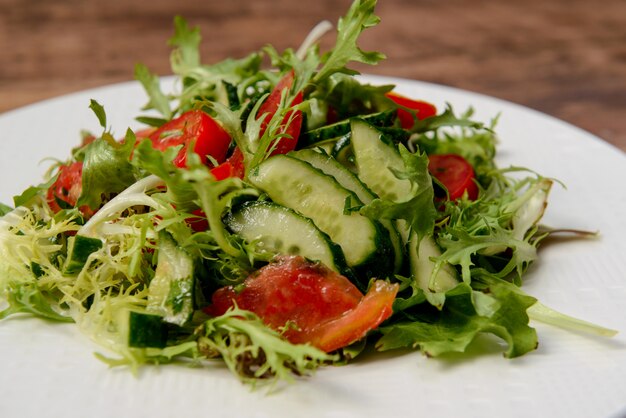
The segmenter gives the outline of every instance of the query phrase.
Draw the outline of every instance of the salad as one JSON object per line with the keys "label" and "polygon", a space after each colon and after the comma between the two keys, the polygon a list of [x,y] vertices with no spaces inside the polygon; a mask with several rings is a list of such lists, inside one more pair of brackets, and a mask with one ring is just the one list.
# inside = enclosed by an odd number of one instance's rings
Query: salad
{"label": "salad", "polygon": [[426,100],[398,95],[393,86],[362,83],[351,63],[377,64],[385,55],[361,50],[356,43],[361,32],[378,23],[374,0],[356,0],[337,25],[336,46],[322,54],[317,42],[331,27],[326,21],[315,27],[298,50],[278,51],[270,45],[245,57],[207,65],[199,60],[200,33],[177,16],[170,60],[178,85],[177,92],[162,92],[159,78],[143,65],[136,66],[135,76],[145,89],[149,100],[138,119],[144,128],[127,130],[123,138],[115,138],[107,124],[106,109],[93,99],[90,105],[102,131],[83,134],[81,143],[53,166],[42,184],[28,188],[9,205],[0,205],[0,319],[21,313],[74,324],[108,352],[96,355],[111,366],[125,366],[135,370],[143,364],[223,362],[246,383],[305,375],[321,366],[346,364],[370,346],[376,350],[417,349],[429,356],[464,351],[480,333],[491,333],[506,342],[505,357],[519,357],[537,348],[538,339],[529,319],[610,337],[616,332],[553,311],[522,290],[522,279],[542,240],[556,232],[539,224],[554,180],[520,167],[499,168],[495,165],[497,116],[489,125],[472,119],[472,110],[437,109]]}

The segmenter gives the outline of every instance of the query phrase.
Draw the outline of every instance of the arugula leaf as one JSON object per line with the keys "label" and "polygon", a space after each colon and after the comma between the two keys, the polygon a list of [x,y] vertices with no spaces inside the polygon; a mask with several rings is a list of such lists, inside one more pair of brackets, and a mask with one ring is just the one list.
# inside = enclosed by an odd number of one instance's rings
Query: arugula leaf
{"label": "arugula leaf", "polygon": [[440,237],[438,243],[445,249],[442,255],[436,261],[437,266],[447,263],[461,266],[462,278],[465,283],[471,283],[471,268],[474,264],[473,256],[477,254],[482,250],[494,247],[510,248],[514,251],[509,261],[501,270],[499,275],[504,277],[515,269],[521,277],[522,272],[528,264],[536,259],[536,247],[529,243],[515,238],[508,232],[501,228],[495,229],[487,235],[472,235],[461,228],[447,229],[447,236]]}
{"label": "arugula leaf", "polygon": [[149,102],[144,106],[143,110],[155,109],[167,120],[172,119],[172,113],[170,106],[169,99],[161,90],[158,76],[152,74],[146,66],[142,64],[137,64],[135,67],[135,79],[141,83],[149,98]]}
{"label": "arugula leaf", "polygon": [[394,171],[394,175],[400,179],[407,179],[416,185],[414,193],[408,200],[397,202],[378,198],[361,208],[360,213],[373,219],[404,219],[420,239],[425,236],[432,235],[435,223],[435,218],[437,214],[433,201],[434,197],[434,191],[431,178],[428,169],[428,158],[426,154],[411,153],[401,144],[399,150],[405,166],[405,171]]}
{"label": "arugula leaf", "polygon": [[175,30],[174,36],[169,40],[168,44],[177,48],[172,51],[170,58],[171,65],[174,72],[179,74],[187,71],[200,65],[200,60],[199,47],[202,39],[199,28],[190,28],[186,20],[180,16],[175,16],[174,20]]}
{"label": "arugula leaf", "polygon": [[422,133],[428,131],[433,131],[443,127],[467,127],[475,129],[482,129],[486,127],[482,122],[478,122],[470,119],[473,113],[473,109],[469,109],[466,113],[460,116],[456,116],[450,104],[447,104],[445,111],[443,113],[427,118],[421,120],[417,120],[411,130],[414,133]]}
{"label": "arugula leaf", "polygon": [[103,106],[93,99],[92,100],[91,98],[89,107],[94,113],[98,119],[99,122],[102,128],[106,130],[106,114]]}
{"label": "arugula leaf", "polygon": [[362,83],[350,76],[340,73],[336,73],[328,77],[327,82],[321,85],[312,93],[312,97],[320,99],[336,110],[339,120],[345,119],[354,116],[359,116],[388,109],[386,94],[393,89],[394,85],[371,85]]}
{"label": "arugula leaf", "polygon": [[369,64],[375,64],[379,61],[385,58],[384,54],[377,52],[366,52],[362,50],[357,46],[356,42],[361,33],[364,29],[372,27],[378,24],[380,20],[374,13],[374,9],[376,5],[376,0],[356,0],[352,4],[346,15],[339,19],[337,31],[337,38],[335,46],[329,53],[325,54],[322,58],[324,64],[317,74],[313,78],[313,83],[320,83],[332,74],[339,72],[350,74],[355,74],[355,70],[350,70],[345,67],[350,61],[354,61]]}
{"label": "arugula leaf", "polygon": [[500,287],[494,287],[489,295],[473,291],[469,285],[461,284],[446,293],[444,308],[440,311],[425,303],[422,310],[414,314],[415,321],[404,321],[379,328],[383,335],[376,344],[377,349],[382,351],[406,347],[414,348],[418,347],[429,356],[436,356],[450,352],[463,352],[479,333],[491,333],[503,339],[509,345],[504,355],[510,358],[522,355],[537,348],[537,338],[535,330],[528,326],[528,316],[525,311],[537,300]]}

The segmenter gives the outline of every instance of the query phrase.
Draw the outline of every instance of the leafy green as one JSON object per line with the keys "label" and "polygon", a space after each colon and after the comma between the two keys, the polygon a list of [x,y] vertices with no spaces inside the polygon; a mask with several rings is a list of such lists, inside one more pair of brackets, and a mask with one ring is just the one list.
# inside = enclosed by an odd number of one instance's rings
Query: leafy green
{"label": "leafy green", "polygon": [[104,107],[95,100],[91,98],[89,107],[94,113],[98,119],[99,122],[102,128],[105,130],[107,129],[107,120],[106,113]]}
{"label": "leafy green", "polygon": [[49,188],[53,185],[56,180],[56,176],[54,176],[47,181],[36,186],[31,186],[25,189],[22,193],[18,195],[13,197],[15,207],[24,206],[31,204],[34,200],[41,199],[42,194],[45,194]]}
{"label": "leafy green", "polygon": [[361,213],[373,219],[404,219],[420,238],[432,234],[435,223],[436,210],[433,203],[434,195],[431,178],[428,169],[428,158],[426,154],[411,153],[404,146],[400,145],[399,150],[405,166],[405,171],[393,173],[397,178],[410,180],[415,186],[413,195],[401,202],[396,202],[377,198],[360,210]]}
{"label": "leafy green", "polygon": [[10,306],[0,312],[0,320],[14,314],[22,313],[26,313],[50,320],[64,322],[74,322],[73,319],[65,314],[59,312],[52,307],[58,304],[53,296],[45,296],[36,284],[32,282],[11,282],[5,290],[4,294]]}
{"label": "leafy green", "polygon": [[525,311],[535,303],[535,299],[500,287],[491,288],[492,293],[488,295],[474,291],[467,284],[461,284],[446,293],[446,298],[443,309],[439,311],[428,305],[413,314],[413,321],[402,321],[396,324],[381,327],[379,330],[383,335],[376,344],[377,349],[382,351],[400,348],[419,348],[429,356],[436,356],[450,352],[464,352],[479,333],[491,333],[501,338],[509,345],[505,353],[505,357],[517,357],[535,349],[537,345],[536,331],[528,326],[528,316]]}
{"label": "leafy green", "polygon": [[137,64],[135,67],[135,79],[141,83],[149,98],[149,102],[144,107],[144,109],[156,109],[168,121],[172,116],[169,99],[161,90],[158,76],[152,74],[146,66],[142,64]]}
{"label": "leafy green", "polygon": [[174,21],[175,33],[168,44],[175,47],[171,54],[171,66],[175,73],[181,74],[200,65],[200,60],[199,47],[202,39],[200,33],[199,28],[190,28],[185,19],[180,16],[175,16]]}
{"label": "leafy green", "polygon": [[[68,160],[83,163],[82,192],[77,205],[87,205],[96,211],[90,218],[69,207],[55,213],[46,202],[46,192],[56,179],[51,168],[48,182],[27,189],[13,200],[17,209],[0,204],[0,292],[8,306],[0,312],[0,319],[22,312],[57,321],[73,321],[94,339],[120,356],[114,359],[97,356],[112,366],[127,365],[135,370],[140,364],[220,359],[246,383],[264,378],[288,380],[309,373],[322,365],[349,361],[364,350],[370,337],[379,337],[376,349],[418,348],[430,356],[465,351],[480,334],[494,334],[506,343],[505,357],[517,357],[537,348],[537,334],[529,325],[529,318],[576,330],[609,336],[615,332],[547,309],[519,288],[524,271],[537,258],[537,247],[545,235],[539,225],[553,181],[515,167],[500,170],[494,165],[497,117],[489,125],[473,120],[473,109],[457,115],[449,104],[441,114],[418,121],[409,132],[397,125],[380,129],[384,142],[400,149],[392,174],[406,186],[399,202],[381,186],[378,195],[365,205],[346,198],[344,213],[357,212],[377,220],[392,220],[407,248],[404,264],[395,279],[401,286],[390,318],[369,336],[331,356],[311,346],[290,344],[280,332],[268,328],[257,315],[236,307],[220,317],[208,318],[202,310],[217,287],[238,284],[268,258],[226,227],[222,219],[240,201],[268,198],[247,182],[247,176],[271,155],[296,110],[304,114],[305,130],[326,127],[330,110],[341,120],[379,112],[395,117],[395,106],[386,95],[394,86],[372,86],[359,81],[349,63],[377,64],[385,55],[361,50],[356,43],[362,32],[380,22],[374,11],[376,0],[355,0],[338,25],[335,47],[321,55],[317,39],[322,31],[314,31],[297,52],[290,48],[280,53],[270,45],[239,59],[227,59],[209,66],[200,62],[200,29],[190,27],[182,17],[176,16],[170,61],[179,93],[162,92],[159,77],[140,63],[134,73],[149,97],[143,110],[154,111],[137,119],[156,127],[188,110],[201,108],[223,127],[244,157],[245,177],[218,180],[189,146],[186,168],[177,167],[173,162],[181,147],[157,150],[148,138],[139,143],[130,128],[121,142],[112,137],[104,107],[94,100],[89,104],[104,132],[96,138],[87,134]],[[473,166],[480,191],[478,199],[438,200],[428,168],[429,154],[459,153]],[[155,348],[152,341],[129,344],[130,312],[150,317],[162,337]],[[283,90],[276,110],[269,115],[260,108],[282,78],[294,75],[292,88]],[[184,280],[172,280],[172,262],[162,263],[166,239],[171,239],[177,250],[170,256],[185,265]],[[169,313],[152,309],[150,297],[161,277],[166,277],[161,299],[181,321],[168,320]],[[443,270],[451,279],[442,287],[430,286]],[[195,232],[190,219],[206,221],[208,229]],[[427,268],[415,268],[417,254]],[[302,103],[291,105],[298,94],[304,95]],[[353,167],[349,150],[345,164]],[[272,67],[262,67],[268,57]]]}
{"label": "leafy green", "polygon": [[366,52],[360,49],[357,45],[357,40],[363,30],[374,26],[378,24],[380,20],[374,13],[374,9],[376,5],[376,0],[357,0],[352,3],[350,8],[344,17],[340,18],[338,23],[336,44],[332,50],[323,56],[323,66],[313,79],[313,83],[319,83],[324,80],[332,74],[339,72],[350,74],[354,74],[356,72],[345,67],[349,62],[354,61],[369,64],[375,64],[385,58],[384,54],[377,52]]}
{"label": "leafy green", "polygon": [[12,207],[0,202],[0,217],[5,215],[13,210],[13,208]]}
{"label": "leafy green", "polygon": [[198,344],[200,352],[209,358],[218,355],[223,359],[231,371],[245,381],[255,381],[253,379],[273,377],[278,379],[291,380],[293,373],[304,375],[309,374],[322,364],[338,360],[337,356],[327,354],[320,350],[309,345],[294,345],[284,340],[279,333],[265,326],[257,316],[250,312],[235,308],[220,316],[204,322]]}
{"label": "leafy green", "polygon": [[480,129],[484,128],[484,124],[470,119],[473,113],[472,109],[460,116],[456,116],[452,107],[448,104],[444,112],[434,116],[420,120],[417,120],[411,130],[413,133],[422,133],[428,131],[434,131],[443,127],[467,127],[475,129]]}
{"label": "leafy green", "polygon": [[82,191],[77,203],[78,206],[86,205],[92,208],[97,208],[101,204],[103,195],[117,194],[136,181],[136,175],[132,165],[129,160],[135,145],[135,135],[129,128],[123,142],[117,142],[108,132],[104,132],[102,136],[86,146],[83,164],[82,185]]}

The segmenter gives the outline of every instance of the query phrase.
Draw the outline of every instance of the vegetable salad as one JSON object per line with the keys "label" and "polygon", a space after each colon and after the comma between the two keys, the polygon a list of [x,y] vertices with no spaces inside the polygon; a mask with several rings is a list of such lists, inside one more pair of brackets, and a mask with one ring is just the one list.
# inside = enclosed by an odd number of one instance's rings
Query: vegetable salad
{"label": "vegetable salad", "polygon": [[524,273],[537,256],[537,245],[552,232],[539,225],[554,180],[521,168],[501,168],[495,165],[497,117],[489,125],[472,119],[472,110],[438,109],[422,97],[403,97],[390,85],[366,85],[349,66],[354,63],[377,64],[385,55],[357,47],[359,34],[378,23],[374,0],[356,0],[337,24],[335,46],[322,53],[317,42],[331,27],[326,21],[316,27],[297,51],[266,47],[247,56],[207,65],[200,61],[200,31],[177,16],[170,64],[177,79],[177,92],[162,92],[158,77],[140,64],[134,74],[147,93],[148,102],[137,119],[144,128],[127,130],[123,138],[115,138],[107,124],[106,109],[93,99],[89,105],[103,129],[83,135],[81,143],[50,169],[48,179],[16,196],[12,206],[0,206],[0,290],[3,303],[0,319],[21,313],[74,324],[105,349],[97,357],[112,366],[136,367],[151,363],[223,361],[241,380],[286,379],[309,373],[322,365],[343,364],[356,358],[368,345],[377,350],[416,349],[430,356],[464,351],[479,333],[491,333],[506,342],[504,357],[519,357],[537,348],[538,339],[529,318],[610,337],[615,332],[554,312],[520,289]]}

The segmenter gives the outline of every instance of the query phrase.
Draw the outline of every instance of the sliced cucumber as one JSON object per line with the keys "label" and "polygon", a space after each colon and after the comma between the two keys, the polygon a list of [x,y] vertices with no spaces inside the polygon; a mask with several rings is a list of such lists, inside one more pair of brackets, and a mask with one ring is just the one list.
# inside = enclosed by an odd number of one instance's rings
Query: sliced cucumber
{"label": "sliced cucumber", "polygon": [[165,348],[168,336],[168,330],[166,325],[160,315],[149,314],[132,311],[129,311],[128,326],[128,343],[129,347],[140,348]]}
{"label": "sliced cucumber", "polygon": [[182,326],[190,320],[194,311],[194,264],[193,259],[188,253],[178,246],[170,234],[162,230],[159,235],[158,257],[155,275],[149,285],[149,289],[147,308],[149,312],[162,316],[164,321]]}
{"label": "sliced cucumber", "polygon": [[[301,134],[298,140],[300,147],[307,147],[322,141],[342,136],[350,132],[350,119],[346,119],[338,122],[305,132]],[[395,110],[387,110],[385,111],[367,115],[361,117],[376,126],[391,126],[395,120],[396,116]]]}
{"label": "sliced cucumber", "polygon": [[[308,163],[286,155],[277,155],[266,160],[250,173],[249,180],[256,186],[267,193],[274,202],[288,207],[309,218],[336,243],[341,247],[348,265],[353,268],[361,279],[368,279],[374,275],[387,274],[392,270],[392,248],[388,232],[377,222],[367,218],[354,211],[346,210],[350,207],[363,205],[356,194],[342,186],[331,176],[325,174]],[[363,286],[363,280],[359,282]]]}
{"label": "sliced cucumber", "polygon": [[420,242],[416,233],[411,232],[408,241],[408,250],[411,273],[418,286],[425,291],[436,292],[445,292],[456,286],[459,282],[457,278],[456,272],[452,266],[448,264],[443,265],[433,278],[433,273],[435,265],[431,258],[435,258],[441,255],[441,251],[432,236],[424,237]]}
{"label": "sliced cucumber", "polygon": [[[384,137],[376,128],[361,120],[352,120],[352,142],[359,178],[373,191],[382,198],[394,201],[403,201],[409,199],[414,192],[411,182],[397,177],[393,174],[393,170],[403,171],[404,163],[395,145]],[[411,232],[404,221],[397,221],[396,225],[406,244],[409,257],[410,271],[420,288],[427,292],[443,292],[455,286],[458,282],[454,269],[448,265],[444,265],[433,279],[434,262],[430,258],[441,256],[441,252],[432,237],[425,237],[419,243],[417,233]]]}
{"label": "sliced cucumber", "polygon": [[224,220],[228,228],[248,242],[255,243],[257,251],[280,254],[300,255],[314,261],[319,261],[337,272],[345,272],[346,264],[342,251],[326,234],[319,230],[311,220],[297,213],[293,210],[272,202],[262,201],[244,203],[235,208]]}
{"label": "sliced cucumber", "polygon": [[385,138],[381,132],[371,125],[363,120],[353,119],[351,123],[351,141],[359,177],[369,188],[381,198],[396,201],[404,201],[414,193],[413,184],[408,180],[397,178],[391,169],[403,170],[404,163],[395,144]]}
{"label": "sliced cucumber", "polygon": [[91,254],[99,250],[103,247],[103,243],[100,239],[88,237],[81,235],[77,235],[68,239],[68,256],[64,265],[63,272],[64,274],[71,275],[77,274],[82,270]]}
{"label": "sliced cucumber", "polygon": [[351,132],[341,137],[335,142],[331,152],[331,155],[341,164],[351,171],[356,174],[357,170],[355,163],[354,154],[353,148],[351,142]]}
{"label": "sliced cucumber", "polygon": [[[376,198],[376,195],[372,192],[361,182],[357,176],[345,167],[330,155],[310,149],[304,149],[288,154],[308,163],[324,173],[331,176],[343,187],[355,193],[362,203],[368,204]],[[402,266],[404,255],[404,246],[401,238],[393,223],[387,220],[381,220],[380,222],[389,233],[390,238],[394,253],[394,272],[398,272]]]}

